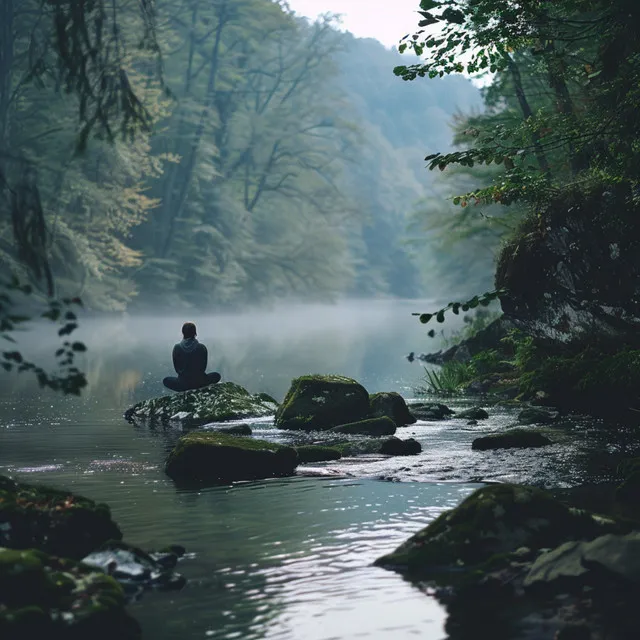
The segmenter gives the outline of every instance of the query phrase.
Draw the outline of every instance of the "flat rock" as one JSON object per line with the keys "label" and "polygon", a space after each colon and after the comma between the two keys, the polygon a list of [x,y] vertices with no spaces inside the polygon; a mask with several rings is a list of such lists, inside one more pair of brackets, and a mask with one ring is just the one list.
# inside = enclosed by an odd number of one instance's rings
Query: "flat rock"
{"label": "flat rock", "polygon": [[557,411],[551,411],[535,407],[530,407],[522,410],[518,415],[517,422],[522,425],[543,424],[548,424],[554,422],[559,415]]}
{"label": "flat rock", "polygon": [[487,419],[489,416],[488,412],[484,409],[480,407],[474,407],[458,412],[455,417],[457,418],[469,420],[480,420]]}
{"label": "flat rock", "polygon": [[266,394],[251,394],[241,386],[231,382],[225,382],[194,390],[161,396],[140,402],[126,411],[125,418],[130,421],[177,422],[187,425],[200,425],[211,422],[257,418],[273,415],[278,407]]}
{"label": "flat rock", "polygon": [[292,475],[299,461],[297,452],[293,448],[247,437],[239,437],[208,431],[195,431],[181,437],[169,455],[165,467],[166,474],[179,483],[188,484],[214,484],[235,481]]}
{"label": "flat rock", "polygon": [[412,438],[404,440],[395,437],[391,437],[380,445],[379,453],[387,455],[397,456],[416,455],[422,451],[422,447],[418,441]]}
{"label": "flat rock", "polygon": [[474,439],[472,445],[472,450],[486,450],[516,448],[534,448],[546,446],[553,444],[548,438],[539,432],[525,429],[511,429],[504,432],[492,434]]}

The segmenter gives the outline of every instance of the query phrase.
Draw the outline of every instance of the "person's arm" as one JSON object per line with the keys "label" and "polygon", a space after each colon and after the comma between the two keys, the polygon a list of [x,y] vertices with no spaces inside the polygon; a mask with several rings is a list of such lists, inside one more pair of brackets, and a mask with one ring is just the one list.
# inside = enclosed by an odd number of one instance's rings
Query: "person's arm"
{"label": "person's arm", "polygon": [[181,369],[182,369],[180,361],[180,350],[177,344],[173,347],[172,355],[173,365],[176,372],[179,376],[181,373]]}
{"label": "person's arm", "polygon": [[205,345],[201,344],[202,350],[201,348],[202,368],[202,373],[206,373],[207,366],[208,362],[208,351]]}

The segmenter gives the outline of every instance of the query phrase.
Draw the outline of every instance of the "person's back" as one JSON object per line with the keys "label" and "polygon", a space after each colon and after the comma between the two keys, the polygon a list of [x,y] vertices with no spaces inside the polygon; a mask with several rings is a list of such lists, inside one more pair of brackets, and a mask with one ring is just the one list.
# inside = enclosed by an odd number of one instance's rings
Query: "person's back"
{"label": "person's back", "polygon": [[164,377],[163,384],[168,388],[175,391],[182,391],[199,388],[217,383],[221,378],[218,372],[206,373],[208,357],[207,348],[197,340],[195,323],[187,322],[182,326],[183,341],[174,345],[172,356],[174,367],[178,377]]}

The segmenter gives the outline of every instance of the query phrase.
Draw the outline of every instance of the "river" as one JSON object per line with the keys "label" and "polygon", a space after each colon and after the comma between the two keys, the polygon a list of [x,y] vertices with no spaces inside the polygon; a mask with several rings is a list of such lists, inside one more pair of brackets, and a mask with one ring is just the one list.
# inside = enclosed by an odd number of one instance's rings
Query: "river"
{"label": "river", "polygon": [[[556,428],[554,445],[543,450],[472,452],[469,445],[474,437],[514,422],[513,409],[492,409],[490,419],[475,427],[456,419],[438,423],[420,422],[400,430],[399,436],[419,439],[424,452],[409,458],[372,457],[318,465],[315,471],[324,475],[238,484],[195,491],[177,490],[161,469],[164,458],[180,433],[172,428],[135,427],[123,421],[122,412],[135,401],[163,393],[161,378],[170,373],[170,350],[184,319],[193,320],[209,349],[211,367],[254,392],[264,391],[281,400],[292,378],[305,373],[339,373],[357,378],[371,392],[394,389],[410,399],[421,382],[422,367],[403,358],[408,351],[437,349],[443,338],[432,341],[410,312],[426,310],[425,303],[379,301],[327,306],[295,306],[238,315],[220,313],[186,318],[164,315],[85,320],[76,336],[90,347],[81,364],[88,375],[89,387],[80,399],[40,391],[30,379],[2,376],[0,403],[0,473],[9,473],[19,480],[48,482],[108,503],[128,542],[150,550],[174,543],[186,546],[188,553],[178,568],[189,580],[182,592],[150,593],[130,606],[148,640],[261,638],[315,640],[445,638],[446,611],[436,602],[396,574],[370,566],[375,558],[391,550],[446,509],[456,505],[482,481],[516,481],[548,486],[573,486],[598,477],[599,454],[624,449],[627,439],[603,444],[601,430],[588,419],[566,420]],[[22,335],[21,347],[31,355],[51,346],[43,333]],[[254,424],[254,435],[284,441],[292,437],[263,420]],[[474,404],[478,399],[459,397],[446,402],[455,409]]]}

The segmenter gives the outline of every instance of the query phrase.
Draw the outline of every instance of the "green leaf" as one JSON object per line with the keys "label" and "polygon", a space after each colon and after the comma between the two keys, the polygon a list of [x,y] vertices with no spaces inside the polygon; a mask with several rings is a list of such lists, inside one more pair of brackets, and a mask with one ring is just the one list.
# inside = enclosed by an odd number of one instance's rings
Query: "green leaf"
{"label": "green leaf", "polygon": [[441,310],[437,313],[436,318],[436,319],[438,323],[443,323],[445,320],[444,310]]}
{"label": "green leaf", "polygon": [[421,323],[425,324],[429,322],[433,316],[433,314],[428,313],[424,313],[420,315],[419,319]]}

